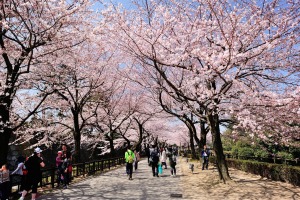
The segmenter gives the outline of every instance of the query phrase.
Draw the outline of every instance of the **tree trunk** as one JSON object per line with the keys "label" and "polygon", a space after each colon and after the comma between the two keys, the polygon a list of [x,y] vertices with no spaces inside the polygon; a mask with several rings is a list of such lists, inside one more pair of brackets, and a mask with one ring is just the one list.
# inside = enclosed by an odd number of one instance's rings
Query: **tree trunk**
{"label": "tree trunk", "polygon": [[75,148],[74,159],[75,161],[73,162],[78,163],[81,161],[81,150],[80,152],[81,148],[81,137],[80,133],[78,134],[79,133],[75,133],[74,140],[75,138]]}
{"label": "tree trunk", "polygon": [[[6,104],[4,105],[0,105],[0,162],[1,166],[7,162],[7,158],[9,146],[9,140],[12,134],[12,130],[9,126],[9,111],[5,105],[8,105]],[[3,102],[2,104],[4,104]]]}
{"label": "tree trunk", "polygon": [[74,132],[73,134],[75,146],[74,159],[75,161],[73,162],[77,163],[81,161],[81,132],[79,126],[79,112],[75,110],[72,109],[72,111],[74,119]]}
{"label": "tree trunk", "polygon": [[122,136],[125,141],[126,141],[127,145],[127,147],[130,146],[130,142],[131,144],[130,140],[123,135]]}
{"label": "tree trunk", "polygon": [[203,149],[206,144],[207,141],[206,140],[207,134],[208,132],[205,127],[205,122],[201,120],[200,123],[200,132],[201,130],[200,135],[200,140],[199,149]]}
{"label": "tree trunk", "polygon": [[213,136],[213,148],[215,152],[216,156],[216,162],[219,173],[220,180],[222,180],[225,184],[228,180],[229,182],[231,179],[228,172],[228,168],[226,162],[225,157],[223,153],[223,149],[221,139],[219,125],[219,119],[218,114],[212,114],[212,112],[208,112],[207,116],[208,120],[208,122],[212,136]]}
{"label": "tree trunk", "polygon": [[196,130],[193,123],[191,123],[188,121],[186,121],[186,123],[188,127],[189,131],[190,145],[192,157],[192,159],[196,159],[197,156],[196,155],[195,147],[194,142],[194,135],[196,131]]}
{"label": "tree trunk", "polygon": [[[193,131],[194,135],[194,139],[196,143],[198,146],[199,147],[200,147],[201,141],[198,137],[197,134],[196,130],[194,133]],[[200,136],[201,136],[201,135],[200,134]]]}
{"label": "tree trunk", "polygon": [[[7,158],[9,146],[8,143],[9,145],[9,140],[11,136],[12,132],[13,131],[9,128],[5,128],[1,125],[0,130],[3,130],[2,134],[1,132],[0,135],[0,166],[3,166],[1,165],[7,163]],[[4,130],[2,129],[4,128]]]}
{"label": "tree trunk", "polygon": [[143,141],[143,125],[140,123],[139,122],[137,119],[135,119],[138,125],[139,136],[138,141],[135,145],[134,148],[136,150],[139,152],[141,151],[141,145]]}
{"label": "tree trunk", "polygon": [[109,141],[111,153],[111,156],[114,157],[115,155],[115,151],[113,141],[113,136],[111,136],[110,138],[109,136]]}

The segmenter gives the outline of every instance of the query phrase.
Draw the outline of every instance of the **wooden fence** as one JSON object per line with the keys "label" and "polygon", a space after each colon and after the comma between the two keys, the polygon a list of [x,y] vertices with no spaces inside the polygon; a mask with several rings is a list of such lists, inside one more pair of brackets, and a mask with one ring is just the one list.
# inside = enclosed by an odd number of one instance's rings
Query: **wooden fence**
{"label": "wooden fence", "polygon": [[[110,169],[119,165],[124,165],[125,161],[124,157],[117,157],[115,158],[106,159],[100,160],[95,160],[95,161],[72,164],[72,177],[86,176],[87,175],[93,174],[97,172],[102,172],[105,170],[110,170]],[[54,168],[42,169],[42,178],[40,181],[39,187],[51,186],[53,189],[57,184],[57,167],[52,167]],[[10,179],[11,181],[12,194],[18,192],[20,187],[21,181],[18,175],[11,175]]]}

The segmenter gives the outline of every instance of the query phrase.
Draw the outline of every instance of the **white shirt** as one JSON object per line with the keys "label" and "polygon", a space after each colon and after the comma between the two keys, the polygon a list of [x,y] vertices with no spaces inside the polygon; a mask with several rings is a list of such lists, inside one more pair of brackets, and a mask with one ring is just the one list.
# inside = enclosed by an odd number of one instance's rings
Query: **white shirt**
{"label": "white shirt", "polygon": [[17,167],[11,174],[14,174],[23,175],[23,169],[22,171],[24,164],[23,162],[20,162]]}
{"label": "white shirt", "polygon": [[166,162],[167,158],[165,149],[164,151],[163,149],[161,156],[161,162]]}

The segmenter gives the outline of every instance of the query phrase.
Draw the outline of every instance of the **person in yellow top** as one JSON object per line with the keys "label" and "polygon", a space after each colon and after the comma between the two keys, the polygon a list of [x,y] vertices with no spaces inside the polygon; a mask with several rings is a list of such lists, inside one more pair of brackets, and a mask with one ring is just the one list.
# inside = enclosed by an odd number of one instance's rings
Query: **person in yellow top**
{"label": "person in yellow top", "polygon": [[127,150],[125,153],[126,170],[127,175],[129,176],[129,180],[133,180],[132,177],[133,167],[133,163],[135,159],[135,157],[134,153],[131,149],[131,146],[129,146],[128,145]]}

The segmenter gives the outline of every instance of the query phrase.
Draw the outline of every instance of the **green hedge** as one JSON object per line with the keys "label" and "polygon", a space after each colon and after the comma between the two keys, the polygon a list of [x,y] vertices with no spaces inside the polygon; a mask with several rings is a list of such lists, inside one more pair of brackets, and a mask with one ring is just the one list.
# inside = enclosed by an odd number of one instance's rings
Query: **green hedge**
{"label": "green hedge", "polygon": [[300,168],[298,167],[289,166],[281,164],[277,164],[258,162],[256,161],[244,160],[226,159],[228,167],[230,167],[247,172],[271,179],[277,181],[289,182],[290,183],[297,186],[300,186]]}

